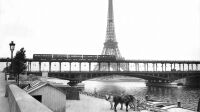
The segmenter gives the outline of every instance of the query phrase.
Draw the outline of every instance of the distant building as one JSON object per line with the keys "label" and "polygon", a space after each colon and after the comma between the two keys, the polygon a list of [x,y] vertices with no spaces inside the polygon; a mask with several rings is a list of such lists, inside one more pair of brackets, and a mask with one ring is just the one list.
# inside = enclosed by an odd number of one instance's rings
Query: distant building
{"label": "distant building", "polygon": [[56,112],[65,112],[66,98],[66,94],[61,90],[53,86],[46,82],[38,81],[33,81],[33,82],[28,85],[28,86],[23,89],[33,97],[45,105],[53,111]]}

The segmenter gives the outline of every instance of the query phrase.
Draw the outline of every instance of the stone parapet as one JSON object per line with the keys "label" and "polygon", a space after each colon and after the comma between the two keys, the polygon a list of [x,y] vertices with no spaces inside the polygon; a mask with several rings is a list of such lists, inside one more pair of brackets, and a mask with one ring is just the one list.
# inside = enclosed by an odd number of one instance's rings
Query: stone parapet
{"label": "stone parapet", "polygon": [[23,90],[18,87],[18,86],[11,84],[12,85],[7,85],[6,90],[6,95],[4,95],[8,97],[8,100],[10,108],[10,112],[54,112],[49,109],[49,108],[42,104],[27,93]]}

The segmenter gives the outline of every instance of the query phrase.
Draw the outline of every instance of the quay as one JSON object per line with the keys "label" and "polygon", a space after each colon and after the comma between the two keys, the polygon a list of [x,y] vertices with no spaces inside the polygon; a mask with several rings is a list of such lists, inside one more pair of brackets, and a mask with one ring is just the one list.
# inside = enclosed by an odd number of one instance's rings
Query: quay
{"label": "quay", "polygon": [[8,104],[8,99],[9,98],[5,97],[5,93],[6,89],[5,90],[6,84],[7,83],[5,79],[5,75],[2,73],[0,73],[0,112],[10,112],[9,103]]}
{"label": "quay", "polygon": [[[32,111],[36,112],[53,112],[48,109],[42,104],[38,102],[32,101],[34,100],[30,95],[26,94],[23,90],[19,89],[14,91],[14,92],[19,95],[13,95],[13,97],[18,97],[16,98],[10,99],[11,100],[15,99],[13,100],[15,101],[9,102],[9,97],[5,97],[6,89],[5,90],[7,82],[5,80],[4,74],[2,73],[0,73],[0,112],[32,112]],[[80,94],[80,100],[66,100],[66,108],[65,112],[113,112],[113,110],[110,110],[110,106],[109,102],[104,99],[103,97],[98,95],[96,98],[95,95],[91,94],[87,95],[83,93],[84,94]],[[18,103],[19,100],[22,107],[18,107],[18,109],[14,107],[9,107],[15,105],[17,105],[12,102]],[[117,111],[120,112],[124,112],[125,110],[125,105],[123,110],[120,110],[120,106],[118,104]],[[180,112],[180,109],[182,108],[176,109],[178,108],[168,111],[170,112]],[[186,110],[181,110],[181,112],[194,112],[196,111]],[[147,110],[143,110],[139,112],[148,112]],[[134,112],[133,110],[129,109],[129,112]],[[18,96],[25,96],[24,98],[20,97]],[[18,88],[14,87],[12,87],[16,89]],[[19,109],[24,109],[26,110],[21,110]],[[27,97],[28,99],[28,100],[26,99]],[[33,110],[31,111],[29,110]],[[35,106],[36,105],[38,106]]]}

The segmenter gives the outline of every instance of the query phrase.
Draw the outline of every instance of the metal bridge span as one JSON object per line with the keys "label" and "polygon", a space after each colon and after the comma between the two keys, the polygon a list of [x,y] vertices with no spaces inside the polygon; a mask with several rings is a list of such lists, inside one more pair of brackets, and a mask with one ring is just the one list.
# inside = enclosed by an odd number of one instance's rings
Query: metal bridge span
{"label": "metal bridge span", "polygon": [[[170,60],[172,61],[166,60],[119,60],[111,61],[105,60],[107,61],[101,60],[102,61],[92,60],[76,60],[54,59],[45,59],[41,60],[31,59],[27,59],[27,74],[36,74],[41,76],[43,72],[44,73],[48,73],[48,76],[72,81],[76,81],[78,82],[94,78],[113,75],[119,75],[135,77],[144,79],[149,81],[150,82],[166,82],[166,83],[175,81],[176,80],[183,78],[192,77],[200,77],[200,61],[182,61]],[[0,62],[9,62],[12,60],[8,59],[0,59]],[[121,65],[126,65],[126,69],[121,69]],[[98,69],[94,70],[94,66],[95,66],[98,65]],[[113,67],[114,65],[116,69],[111,68]]]}

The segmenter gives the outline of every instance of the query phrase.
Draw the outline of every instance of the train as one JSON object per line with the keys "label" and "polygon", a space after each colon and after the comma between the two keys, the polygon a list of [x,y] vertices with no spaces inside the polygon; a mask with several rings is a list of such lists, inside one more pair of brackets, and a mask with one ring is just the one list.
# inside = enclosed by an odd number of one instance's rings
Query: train
{"label": "train", "polygon": [[71,60],[82,61],[80,60],[85,61],[116,61],[116,56],[114,55],[81,55],[65,54],[33,54],[33,59],[38,60]]}

